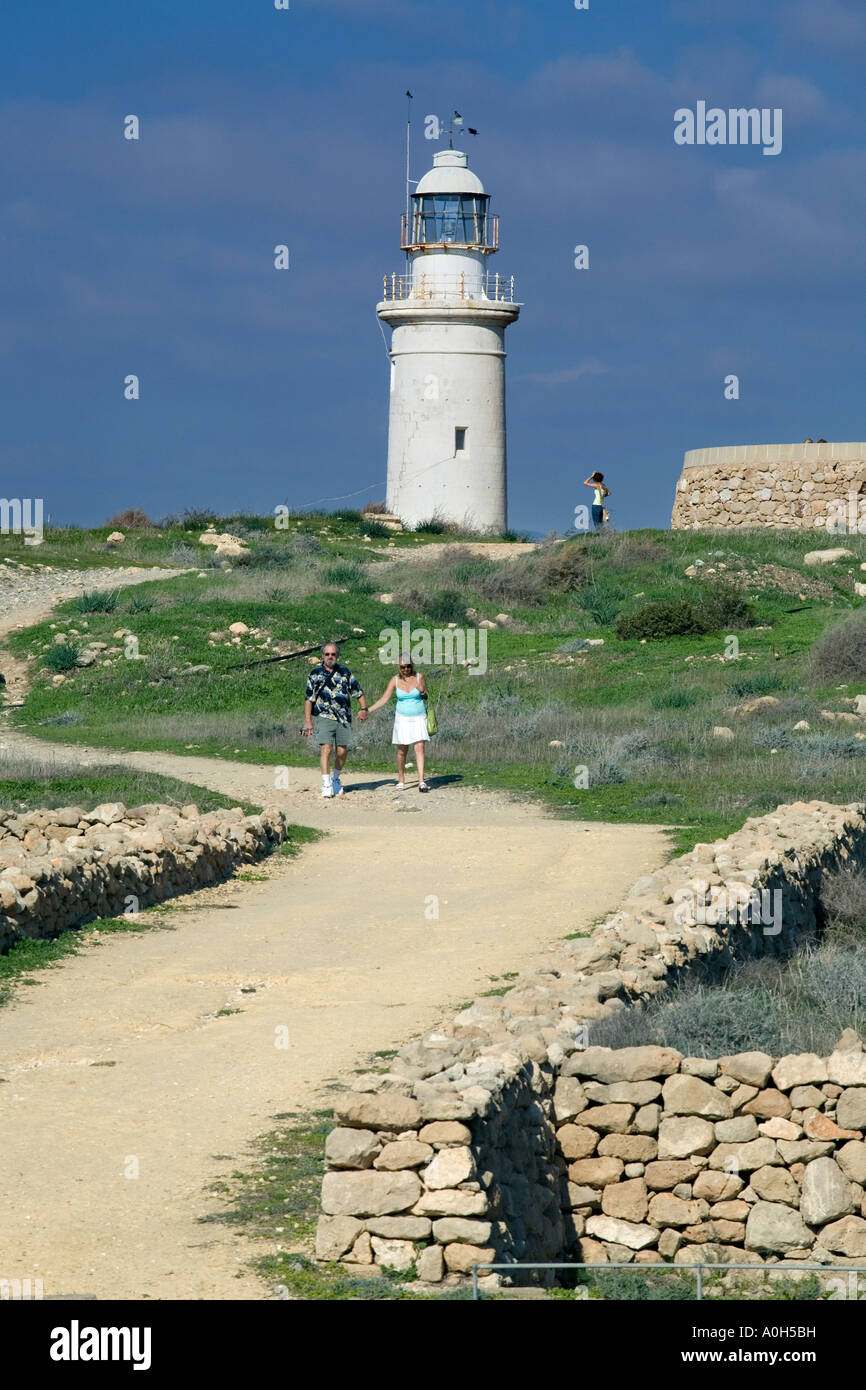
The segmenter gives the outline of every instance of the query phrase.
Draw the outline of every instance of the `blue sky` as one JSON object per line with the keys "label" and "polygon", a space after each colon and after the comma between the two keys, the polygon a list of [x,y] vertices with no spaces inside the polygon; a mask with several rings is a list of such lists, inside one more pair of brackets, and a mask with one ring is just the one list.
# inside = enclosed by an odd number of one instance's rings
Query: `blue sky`
{"label": "blue sky", "polygon": [[[140,5],[5,2],[0,27],[0,496],[42,497],[53,520],[95,524],[133,504],[157,516],[189,506],[265,511],[353,493],[352,506],[384,496],[389,364],[375,311],[383,273],[400,270],[399,219],[404,197],[405,88],[415,93],[414,178],[422,175],[439,145],[423,140],[423,116],[458,108],[481,133],[465,145],[501,219],[501,247],[492,267],[515,277],[523,312],[507,335],[510,524],[535,531],[566,530],[590,469],[605,471],[618,526],[667,526],[684,449],[721,444],[862,438],[866,167],[863,79],[866,9],[848,0],[592,0],[586,12],[563,0],[535,4],[404,0],[291,0],[290,11],[275,11],[272,0],[150,0]],[[782,107],[783,152],[767,158],[758,147],[679,147],[673,142],[674,110],[704,101],[716,107]],[[290,245],[291,270],[273,269],[275,244]],[[123,140],[123,117],[140,116],[141,140]],[[123,400],[126,374],[141,377],[141,400]],[[574,245],[590,246],[590,270],[573,269]],[[724,399],[726,374],[740,376],[740,400]]]}

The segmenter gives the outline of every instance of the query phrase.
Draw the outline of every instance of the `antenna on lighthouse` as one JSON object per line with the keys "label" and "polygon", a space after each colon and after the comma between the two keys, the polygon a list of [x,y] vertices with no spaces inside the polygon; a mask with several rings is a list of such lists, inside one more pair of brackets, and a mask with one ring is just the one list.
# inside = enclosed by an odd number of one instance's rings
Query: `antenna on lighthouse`
{"label": "antenna on lighthouse", "polygon": [[408,227],[410,202],[410,145],[411,123],[411,103],[414,95],[408,90],[406,91],[407,103],[406,157],[406,182],[405,205],[407,229]]}

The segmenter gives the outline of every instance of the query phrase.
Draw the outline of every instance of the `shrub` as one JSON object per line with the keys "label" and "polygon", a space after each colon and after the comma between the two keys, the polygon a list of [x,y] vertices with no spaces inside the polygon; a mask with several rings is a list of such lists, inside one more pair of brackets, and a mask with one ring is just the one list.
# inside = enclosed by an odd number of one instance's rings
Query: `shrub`
{"label": "shrub", "polygon": [[[411,585],[403,585],[394,591],[393,598],[394,605],[398,608],[408,612],[418,614],[424,612],[426,603],[429,595],[419,588]],[[465,621],[465,607],[463,613],[459,621]]]}
{"label": "shrub", "polygon": [[864,756],[866,745],[852,736],[838,735],[819,731],[805,734],[797,741],[797,748],[801,755],[811,755],[821,771],[820,765],[830,759],[847,759]]}
{"label": "shrub", "polygon": [[542,579],[549,589],[559,593],[574,592],[581,588],[587,581],[591,573],[591,563],[583,544],[565,543],[561,545],[556,545],[543,552],[540,561],[540,567]]}
{"label": "shrub", "polygon": [[709,586],[699,586],[695,592],[695,603],[708,622],[712,630],[723,630],[746,627],[754,622],[754,613],[752,607],[735,587],[725,582]]}
{"label": "shrub", "polygon": [[84,715],[76,710],[66,710],[52,716],[47,717],[39,721],[41,725],[62,727],[79,725],[84,723]]}
{"label": "shrub", "polygon": [[218,515],[210,509],[194,508],[188,508],[183,511],[181,519],[186,526],[204,530],[207,526],[214,525],[219,521]]}
{"label": "shrub", "polygon": [[676,636],[704,634],[713,629],[706,618],[689,600],[664,600],[645,603],[630,613],[620,615],[616,620],[615,629],[617,636],[624,640],[645,638],[649,640],[656,640]]}
{"label": "shrub", "polygon": [[731,693],[739,698],[752,695],[762,695],[771,693],[782,688],[784,683],[781,676],[772,672],[757,672],[752,675],[740,677],[731,682],[730,689]]}
{"label": "shrub", "polygon": [[391,535],[391,529],[386,525],[377,521],[371,517],[367,516],[362,518],[361,527],[362,534],[369,536],[372,539],[389,538]]}
{"label": "shrub", "polygon": [[607,627],[616,621],[625,597],[622,590],[612,585],[593,584],[582,591],[580,599],[580,606],[593,620],[598,626]]}
{"label": "shrub", "polygon": [[769,725],[758,728],[755,732],[753,740],[755,748],[768,749],[786,749],[792,747],[795,742],[795,735],[788,726],[780,725]]}
{"label": "shrub", "polygon": [[329,567],[325,574],[325,583],[332,587],[344,588],[355,594],[370,594],[375,586],[366,574],[362,565],[355,561],[338,560]]}
{"label": "shrub", "polygon": [[293,549],[294,540],[289,542],[273,539],[257,543],[251,554],[251,563],[253,568],[285,568],[293,565],[297,554]]}
{"label": "shrub", "polygon": [[507,528],[501,534],[499,538],[502,542],[509,543],[526,543],[530,541],[530,536],[526,533],[519,533]]}
{"label": "shrub", "polygon": [[295,557],[323,553],[323,547],[318,539],[308,532],[298,531],[290,540],[287,547],[289,554]]}
{"label": "shrub", "polygon": [[819,900],[825,919],[824,935],[827,940],[839,945],[854,944],[866,945],[866,874],[863,870],[847,867],[825,875],[821,884]]}
{"label": "shrub", "polygon": [[377,515],[388,514],[388,509],[385,501],[374,501],[366,504],[362,510],[362,514],[366,516],[371,515]]}
{"label": "shrub", "polygon": [[362,523],[362,515],[360,511],[354,509],[344,508],[336,511],[332,514],[334,520],[338,520],[352,524],[356,527],[360,527]]}
{"label": "shrub", "polygon": [[422,596],[422,610],[425,614],[436,622],[444,624],[452,622],[462,625],[466,625],[466,605],[465,596],[455,589],[442,588],[426,594]]}
{"label": "shrub", "polygon": [[482,598],[495,604],[509,604],[528,607],[537,606],[545,602],[546,594],[544,583],[538,569],[514,560],[507,560],[496,566],[482,571],[475,580],[473,587]]}
{"label": "shrub", "polygon": [[125,531],[139,529],[152,529],[155,525],[140,508],[130,508],[106,520],[105,525],[113,529]]}
{"label": "shrub", "polygon": [[126,613],[147,613],[153,610],[155,601],[152,596],[145,594],[134,594],[126,600],[125,609]]}
{"label": "shrub", "polygon": [[85,591],[76,599],[74,605],[77,611],[81,612],[104,613],[110,613],[116,611],[119,595],[119,590],[100,591]]}
{"label": "shrub", "polygon": [[653,709],[680,709],[692,707],[698,701],[698,692],[689,688],[673,688],[655,693],[651,698],[650,702]]}
{"label": "shrub", "polygon": [[75,668],[78,656],[78,648],[70,643],[59,643],[51,646],[45,655],[45,665],[55,672],[64,672]]}
{"label": "shrub", "polygon": [[858,614],[847,618],[825,631],[813,646],[812,665],[816,679],[820,681],[836,681],[866,678],[866,620]]}
{"label": "shrub", "polygon": [[200,557],[193,548],[182,542],[175,542],[172,546],[170,554],[170,560],[173,566],[185,566],[195,564]]}
{"label": "shrub", "polygon": [[427,520],[417,523],[414,529],[415,532],[435,535],[443,535],[448,533],[448,527],[443,518],[437,514],[435,514]]}

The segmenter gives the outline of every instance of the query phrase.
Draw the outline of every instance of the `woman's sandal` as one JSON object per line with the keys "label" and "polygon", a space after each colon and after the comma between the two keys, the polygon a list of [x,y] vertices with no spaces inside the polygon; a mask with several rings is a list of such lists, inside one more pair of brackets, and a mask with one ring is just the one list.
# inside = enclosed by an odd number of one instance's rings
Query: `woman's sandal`
{"label": "woman's sandal", "polygon": [[395,791],[400,792],[405,791],[405,783],[401,782],[398,782],[395,787]]}
{"label": "woman's sandal", "polygon": [[418,788],[419,792],[425,793],[430,791],[428,784],[425,782],[420,782]]}

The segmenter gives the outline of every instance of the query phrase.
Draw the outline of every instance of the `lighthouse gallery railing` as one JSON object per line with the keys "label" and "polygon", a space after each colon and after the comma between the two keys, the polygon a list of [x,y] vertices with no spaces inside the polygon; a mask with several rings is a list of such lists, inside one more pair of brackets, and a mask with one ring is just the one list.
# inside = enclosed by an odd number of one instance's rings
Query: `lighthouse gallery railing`
{"label": "lighthouse gallery railing", "polygon": [[515,303],[515,277],[488,271],[480,276],[467,277],[464,272],[445,279],[440,275],[432,276],[394,273],[383,276],[383,297],[384,301],[463,302],[492,302]]}

